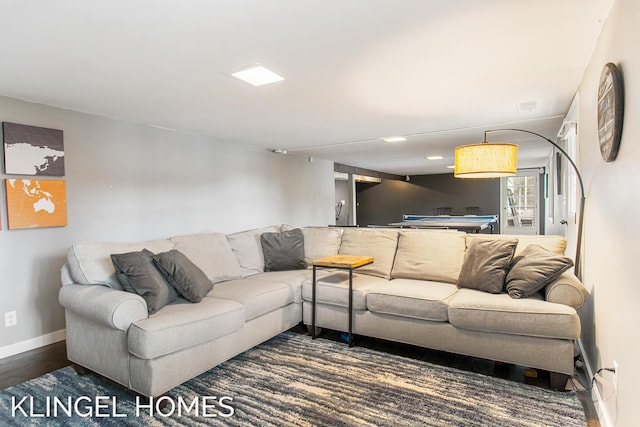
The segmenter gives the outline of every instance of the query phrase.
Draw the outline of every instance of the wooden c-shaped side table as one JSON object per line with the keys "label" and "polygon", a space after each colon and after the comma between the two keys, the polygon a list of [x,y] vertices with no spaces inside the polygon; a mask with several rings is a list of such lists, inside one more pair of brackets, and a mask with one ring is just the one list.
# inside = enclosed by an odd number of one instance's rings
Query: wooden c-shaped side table
{"label": "wooden c-shaped side table", "polygon": [[374,257],[347,255],[334,255],[313,260],[312,293],[312,338],[316,339],[316,268],[331,268],[349,270],[348,319],[348,342],[350,348],[353,344],[352,336],[353,312],[353,270],[366,265],[373,263]]}

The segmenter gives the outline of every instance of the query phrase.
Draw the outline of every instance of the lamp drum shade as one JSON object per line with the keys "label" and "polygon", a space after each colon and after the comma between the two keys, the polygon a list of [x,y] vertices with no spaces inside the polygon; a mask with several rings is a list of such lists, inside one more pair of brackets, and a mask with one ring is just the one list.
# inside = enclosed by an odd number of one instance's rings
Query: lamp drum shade
{"label": "lamp drum shade", "polygon": [[516,161],[517,155],[517,145],[513,144],[491,143],[475,144],[457,147],[454,154],[454,176],[458,178],[491,178],[511,176],[515,176],[517,171]]}

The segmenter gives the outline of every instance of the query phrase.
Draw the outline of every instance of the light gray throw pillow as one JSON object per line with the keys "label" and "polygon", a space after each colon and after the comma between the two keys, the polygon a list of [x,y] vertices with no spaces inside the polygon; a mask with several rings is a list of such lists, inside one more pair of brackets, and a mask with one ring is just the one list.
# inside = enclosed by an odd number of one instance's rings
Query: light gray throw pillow
{"label": "light gray throw pillow", "polygon": [[573,266],[573,262],[570,258],[555,254],[539,245],[530,244],[518,255],[514,257],[511,264],[511,268],[506,277],[506,289],[508,294],[515,299],[528,297],[536,293],[556,279],[564,272]]}
{"label": "light gray throw pillow", "polygon": [[462,267],[457,284],[459,288],[469,288],[491,293],[500,293],[504,292],[505,280],[518,240],[505,238],[496,240],[492,239],[483,240],[479,239],[473,239],[467,249]]}

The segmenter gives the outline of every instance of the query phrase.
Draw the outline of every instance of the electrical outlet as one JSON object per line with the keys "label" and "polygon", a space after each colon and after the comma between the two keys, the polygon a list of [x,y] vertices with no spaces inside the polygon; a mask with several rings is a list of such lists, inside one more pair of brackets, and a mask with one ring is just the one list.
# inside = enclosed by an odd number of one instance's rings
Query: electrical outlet
{"label": "electrical outlet", "polygon": [[614,369],[613,376],[613,383],[614,389],[617,393],[618,385],[618,381],[619,369],[617,361],[614,360],[613,363],[613,371]]}
{"label": "electrical outlet", "polygon": [[5,316],[5,327],[9,327],[17,325],[17,315],[16,311],[12,311],[10,312],[6,312],[4,316]]}

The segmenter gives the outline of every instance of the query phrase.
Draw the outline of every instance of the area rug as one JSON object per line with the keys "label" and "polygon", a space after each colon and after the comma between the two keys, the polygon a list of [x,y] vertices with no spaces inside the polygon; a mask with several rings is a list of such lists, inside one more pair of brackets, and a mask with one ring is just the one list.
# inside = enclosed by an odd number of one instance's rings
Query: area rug
{"label": "area rug", "polygon": [[5,426],[86,426],[211,426],[521,426],[586,426],[582,405],[574,392],[556,392],[529,385],[436,365],[421,361],[322,339],[311,340],[308,336],[286,332],[220,365],[174,389],[166,396],[154,402],[136,401],[136,395],[115,384],[96,375],[78,376],[70,366],[0,392],[0,425]]}

